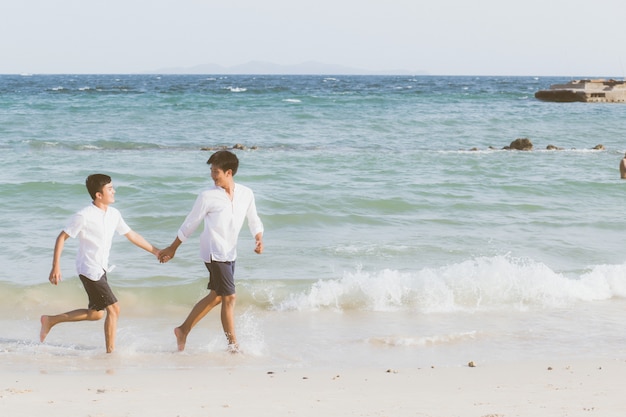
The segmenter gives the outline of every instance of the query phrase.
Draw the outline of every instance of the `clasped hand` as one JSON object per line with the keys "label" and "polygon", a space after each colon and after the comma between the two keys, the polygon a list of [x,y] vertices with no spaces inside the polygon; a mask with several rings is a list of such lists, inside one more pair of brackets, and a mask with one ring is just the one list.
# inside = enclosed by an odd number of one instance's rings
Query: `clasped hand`
{"label": "clasped hand", "polygon": [[169,261],[174,258],[175,254],[175,250],[173,250],[171,246],[166,248],[159,251],[156,255],[160,263],[165,263]]}

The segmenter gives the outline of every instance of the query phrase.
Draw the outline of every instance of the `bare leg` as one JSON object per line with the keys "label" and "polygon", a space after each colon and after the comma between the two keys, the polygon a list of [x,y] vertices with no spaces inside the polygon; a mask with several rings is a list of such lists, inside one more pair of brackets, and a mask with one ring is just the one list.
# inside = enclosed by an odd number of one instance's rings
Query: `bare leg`
{"label": "bare leg", "polygon": [[174,331],[177,341],[178,350],[182,352],[185,348],[186,340],[187,336],[194,326],[214,307],[221,303],[222,297],[217,295],[212,289],[209,294],[198,302],[192,309],[188,316],[182,325],[174,329]]}
{"label": "bare leg", "polygon": [[103,311],[99,311],[88,309],[79,309],[57,315],[50,316],[46,315],[42,315],[40,321],[41,321],[40,340],[43,343],[52,327],[60,323],[67,322],[83,321],[87,320],[91,321],[100,320],[103,316]]}
{"label": "bare leg", "polygon": [[119,304],[117,302],[113,304],[106,307],[107,314],[104,325],[105,339],[106,349],[107,353],[112,353],[115,347],[115,340],[117,323],[120,311]]}
{"label": "bare leg", "polygon": [[234,310],[236,299],[236,294],[231,294],[233,295],[224,296],[221,311],[221,319],[224,332],[228,340],[229,348],[234,352],[238,351],[237,340],[235,331],[234,318]]}

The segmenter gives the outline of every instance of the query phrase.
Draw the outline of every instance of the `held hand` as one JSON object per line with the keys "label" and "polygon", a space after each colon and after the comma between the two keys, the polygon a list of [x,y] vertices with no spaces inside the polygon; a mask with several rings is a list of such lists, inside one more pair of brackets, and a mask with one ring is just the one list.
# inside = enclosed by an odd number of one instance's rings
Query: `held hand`
{"label": "held hand", "polygon": [[161,263],[165,263],[169,261],[174,258],[175,254],[175,250],[170,247],[172,246],[170,246],[158,252],[157,256],[160,262]]}

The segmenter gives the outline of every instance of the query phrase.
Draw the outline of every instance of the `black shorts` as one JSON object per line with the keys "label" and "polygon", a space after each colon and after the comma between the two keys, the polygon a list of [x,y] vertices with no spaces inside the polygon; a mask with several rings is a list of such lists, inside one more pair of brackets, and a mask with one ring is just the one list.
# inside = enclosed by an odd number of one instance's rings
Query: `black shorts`
{"label": "black shorts", "polygon": [[210,274],[209,282],[207,288],[214,291],[221,296],[226,296],[235,294],[234,272],[235,268],[235,261],[229,262],[221,262],[213,261],[212,263],[204,263]]}
{"label": "black shorts", "polygon": [[110,305],[114,304],[118,301],[108,284],[106,273],[97,281],[94,281],[82,275],[78,275],[88,295],[89,301],[88,308],[92,310],[100,311],[105,309]]}

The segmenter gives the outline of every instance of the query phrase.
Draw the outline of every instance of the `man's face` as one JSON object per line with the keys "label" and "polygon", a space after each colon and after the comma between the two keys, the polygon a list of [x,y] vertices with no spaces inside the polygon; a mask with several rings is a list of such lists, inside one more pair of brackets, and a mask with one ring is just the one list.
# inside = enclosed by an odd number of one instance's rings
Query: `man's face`
{"label": "man's face", "polygon": [[228,184],[228,177],[229,177],[227,173],[231,171],[229,170],[226,172],[221,169],[216,167],[212,165],[211,168],[211,176],[216,186],[219,186],[223,188],[227,186]]}
{"label": "man's face", "polygon": [[100,202],[104,204],[111,204],[115,202],[115,190],[112,183],[108,183],[110,184],[107,184],[103,187],[101,192],[97,193],[96,197],[100,196]]}

